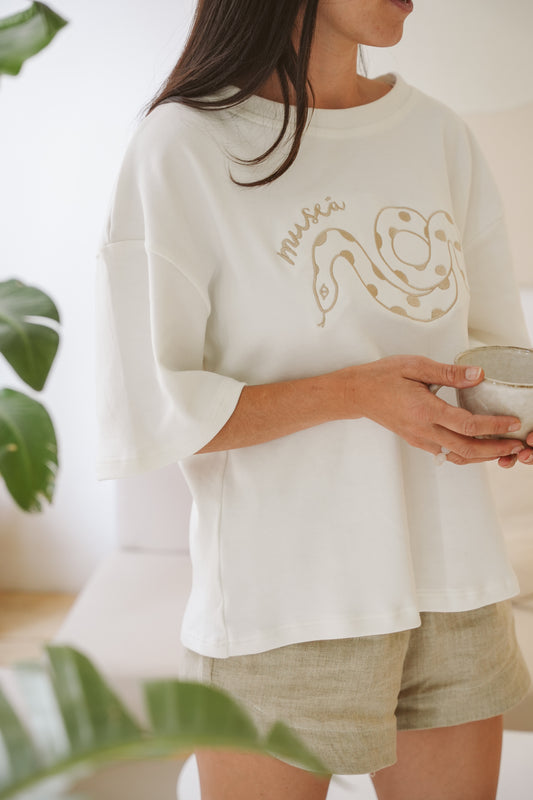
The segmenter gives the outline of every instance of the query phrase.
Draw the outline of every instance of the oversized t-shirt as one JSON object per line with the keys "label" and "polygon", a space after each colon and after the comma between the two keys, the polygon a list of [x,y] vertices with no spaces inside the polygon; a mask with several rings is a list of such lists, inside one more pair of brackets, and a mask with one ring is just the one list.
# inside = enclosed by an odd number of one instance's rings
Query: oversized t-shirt
{"label": "oversized t-shirt", "polygon": [[[179,462],[194,498],[189,537],[194,580],[182,627],[182,642],[191,649],[216,658],[258,652],[295,642],[385,633],[420,625],[419,611],[461,611],[513,596],[519,587],[508,561],[482,466],[437,465],[434,458],[369,419],[331,421],[260,445],[197,455],[232,415],[244,386],[318,375],[395,354],[418,354],[447,363],[468,346],[491,343],[528,345],[509,254],[502,203],[489,168],[466,123],[448,108],[391,73],[381,77],[393,87],[377,101],[347,109],[314,109],[294,165],[272,184],[247,189],[235,183],[269,175],[286,154],[287,142],[264,163],[251,167],[235,160],[259,156],[273,143],[280,129],[283,105],[255,96],[229,110],[199,111],[175,102],[162,104],[140,123],[131,140],[118,175],[98,260],[96,283],[97,353],[98,479],[119,478]],[[448,389],[441,396],[455,404],[455,392]]]}

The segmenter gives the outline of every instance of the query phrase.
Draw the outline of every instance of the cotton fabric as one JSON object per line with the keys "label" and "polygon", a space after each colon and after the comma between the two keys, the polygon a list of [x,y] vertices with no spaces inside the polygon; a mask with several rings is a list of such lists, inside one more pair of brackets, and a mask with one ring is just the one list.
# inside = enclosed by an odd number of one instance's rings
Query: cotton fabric
{"label": "cotton fabric", "polygon": [[[432,455],[410,446],[396,435],[368,419],[332,421],[258,446],[197,455],[232,415],[244,386],[312,376],[395,354],[419,354],[445,363],[472,344],[529,344],[510,260],[502,203],[487,164],[467,125],[453,112],[392,73],[381,77],[393,87],[381,99],[355,108],[314,110],[295,164],[272,185],[245,189],[230,180],[250,181],[271,172],[281,155],[253,168],[236,163],[231,157],[249,158],[267,150],[279,130],[282,106],[259,96],[223,111],[197,111],[172,102],[157,107],[136,129],[118,174],[99,253],[96,278],[98,479],[119,478],[179,462],[194,498],[189,538],[194,582],[181,629],[184,646],[208,656],[225,657],[260,652],[297,642],[381,634],[418,627],[422,611],[464,611],[509,598],[518,592],[482,466],[436,465]],[[453,390],[440,395],[455,404]]]}

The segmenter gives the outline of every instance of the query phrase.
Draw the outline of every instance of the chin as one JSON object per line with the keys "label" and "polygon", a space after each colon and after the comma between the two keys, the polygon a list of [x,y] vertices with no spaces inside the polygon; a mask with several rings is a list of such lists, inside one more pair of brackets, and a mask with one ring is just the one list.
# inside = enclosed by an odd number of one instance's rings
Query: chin
{"label": "chin", "polygon": [[401,30],[389,32],[385,35],[364,41],[359,41],[359,45],[381,48],[391,47],[397,44],[401,41],[403,34],[403,27]]}

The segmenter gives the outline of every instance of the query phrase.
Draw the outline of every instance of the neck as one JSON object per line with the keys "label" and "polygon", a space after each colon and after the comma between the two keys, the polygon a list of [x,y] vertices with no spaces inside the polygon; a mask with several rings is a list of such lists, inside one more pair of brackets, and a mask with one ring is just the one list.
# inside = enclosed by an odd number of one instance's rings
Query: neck
{"label": "neck", "polygon": [[[387,84],[366,78],[357,73],[357,64],[358,44],[331,36],[322,36],[317,28],[312,46],[308,70],[308,78],[313,89],[316,108],[331,109],[340,109],[366,104],[386,94],[390,88]],[[283,97],[277,73],[273,73],[260,88],[256,94],[277,102],[283,102]],[[299,38],[299,27],[296,26],[293,36],[293,46],[297,49]],[[296,101],[294,88],[289,85],[289,102],[294,105]]]}
{"label": "neck", "polygon": [[[309,70],[308,75],[314,94],[314,104],[316,108],[331,109],[342,109],[366,104],[378,99],[388,93],[391,87],[387,83],[376,80],[371,80],[358,74],[353,64],[345,74],[345,79],[341,80],[338,70]],[[256,93],[267,99],[282,103],[283,97],[278,77],[274,72]],[[296,102],[295,89],[289,84],[289,101],[293,106]]]}

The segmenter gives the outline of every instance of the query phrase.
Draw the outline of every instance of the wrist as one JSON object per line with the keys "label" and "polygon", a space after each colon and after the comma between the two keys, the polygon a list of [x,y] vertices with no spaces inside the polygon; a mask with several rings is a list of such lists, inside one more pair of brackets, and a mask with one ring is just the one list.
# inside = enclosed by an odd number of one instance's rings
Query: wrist
{"label": "wrist", "polygon": [[359,397],[362,385],[361,378],[361,366],[352,366],[337,371],[324,376],[328,381],[329,402],[328,403],[332,419],[357,419],[364,416],[360,409]]}

